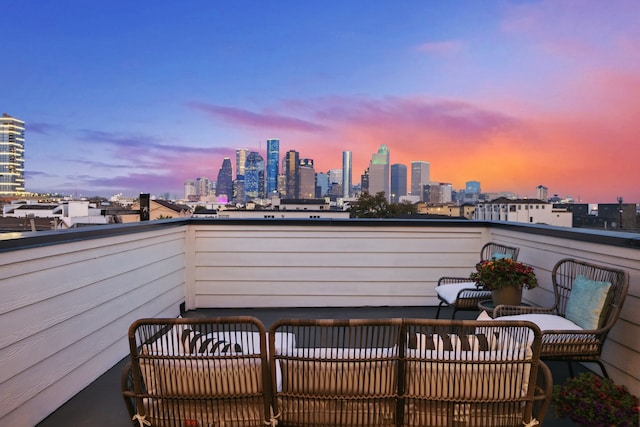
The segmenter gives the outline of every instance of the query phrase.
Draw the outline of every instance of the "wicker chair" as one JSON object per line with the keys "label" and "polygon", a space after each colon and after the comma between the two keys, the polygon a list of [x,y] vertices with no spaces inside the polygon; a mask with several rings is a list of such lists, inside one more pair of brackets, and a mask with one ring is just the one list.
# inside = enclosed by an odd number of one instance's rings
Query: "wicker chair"
{"label": "wicker chair", "polygon": [[[494,312],[494,318],[514,320],[528,320],[537,324],[543,332],[542,341],[542,359],[568,361],[571,376],[573,376],[572,362],[594,362],[599,365],[604,376],[609,377],[601,358],[601,354],[607,335],[616,322],[627,294],[629,285],[629,274],[622,270],[568,258],[560,261],[553,267],[552,278],[555,301],[553,307],[497,306]],[[567,319],[567,310],[578,275],[587,279],[586,285],[591,286],[584,291],[592,295],[596,291],[595,287],[599,283],[611,283],[608,292],[602,292],[603,305],[597,325],[591,328],[584,328]],[[581,306],[582,313],[588,311],[586,307]]]}
{"label": "wicker chair", "polygon": [[[303,319],[283,319],[272,324],[269,333],[272,382],[275,386],[273,406],[280,425],[313,427],[330,426],[367,426],[396,427],[398,388],[399,341],[402,324],[402,319],[307,320]],[[276,336],[285,337],[292,333],[296,338],[296,346],[289,351],[279,352],[275,349],[286,347],[276,341]]]}
{"label": "wicker chair", "polygon": [[[347,426],[418,427],[453,425],[490,425],[511,426],[536,425],[535,420],[542,422],[550,403],[552,383],[550,371],[539,359],[541,338],[539,328],[528,322],[501,322],[487,326],[487,322],[419,319],[300,320],[291,319],[274,322],[269,332],[271,380],[274,385],[273,404],[279,426]],[[278,339],[295,336],[296,346],[284,345]],[[426,343],[436,335],[447,338],[431,347]],[[489,335],[495,338],[490,345]]]}
{"label": "wicker chair", "polygon": [[485,328],[486,322],[466,320],[460,321],[417,319],[406,320],[406,335],[410,340],[404,360],[400,399],[403,403],[402,425],[409,427],[434,426],[531,426],[542,423],[550,404],[553,383],[549,369],[540,359],[541,331],[531,322],[502,322],[499,328]]}
{"label": "wicker chair", "polygon": [[129,330],[130,354],[131,358],[122,375],[122,394],[133,424],[137,426],[148,425],[157,426],[170,425],[183,426],[196,425],[263,426],[271,422],[271,392],[266,345],[266,331],[260,320],[251,317],[228,318],[168,319],[142,319],[133,323]]}
{"label": "wicker chair", "polygon": [[[486,299],[491,298],[491,291],[485,291],[469,280],[469,277],[441,277],[438,281],[436,288],[435,288],[437,296],[440,301],[436,315],[439,319],[440,310],[444,304],[453,308],[453,312],[451,318],[454,319],[457,311],[477,311],[479,302]],[[480,261],[488,260],[497,255],[505,256],[517,260],[519,252],[519,248],[507,246],[500,244],[491,242],[484,245],[481,250],[480,257]]]}

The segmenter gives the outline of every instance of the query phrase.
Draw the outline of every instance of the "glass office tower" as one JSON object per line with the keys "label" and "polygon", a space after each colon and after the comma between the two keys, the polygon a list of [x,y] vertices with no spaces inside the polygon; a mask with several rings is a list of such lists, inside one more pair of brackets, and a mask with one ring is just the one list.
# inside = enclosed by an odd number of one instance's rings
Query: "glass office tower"
{"label": "glass office tower", "polygon": [[398,203],[401,196],[405,196],[407,193],[407,166],[402,164],[394,164],[391,165],[390,200],[391,203]]}
{"label": "glass office tower", "polygon": [[263,158],[258,152],[250,151],[246,158],[244,172],[245,170],[245,195],[250,200],[264,198],[265,187],[264,173],[265,167]]}
{"label": "glass office tower", "polygon": [[267,142],[266,177],[266,197],[271,197],[278,194],[278,190],[279,160],[279,139],[269,139]]}
{"label": "glass office tower", "polygon": [[231,161],[229,157],[225,157],[222,164],[217,177],[216,196],[222,197],[226,196],[228,201],[231,201],[233,197],[233,185],[232,166]]}
{"label": "glass office tower", "polygon": [[348,150],[343,151],[342,172],[342,177],[343,197],[347,198],[351,197],[352,193],[352,152]]}

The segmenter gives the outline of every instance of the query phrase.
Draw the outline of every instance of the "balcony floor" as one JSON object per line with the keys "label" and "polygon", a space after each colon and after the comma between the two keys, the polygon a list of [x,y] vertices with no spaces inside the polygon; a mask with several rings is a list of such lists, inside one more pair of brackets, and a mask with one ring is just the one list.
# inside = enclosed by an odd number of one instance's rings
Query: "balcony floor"
{"label": "balcony floor", "polygon": [[[95,427],[132,427],[120,391],[120,378],[122,370],[128,359],[126,357],[36,426],[41,427],[56,427],[77,426],[90,424]],[[328,318],[332,319],[367,318],[434,318],[437,307],[319,307],[317,308],[266,308],[200,309],[185,313],[184,317],[201,317],[247,315],[259,318],[267,329],[276,319],[289,318]],[[567,363],[549,362],[548,365],[552,371],[554,382],[561,382],[568,377]],[[574,426],[570,420],[554,418],[553,408],[550,408],[543,425],[551,427]],[[475,319],[478,313],[472,312],[458,312],[457,319]],[[450,309],[442,309],[441,318],[449,318],[451,313]],[[576,364],[574,368],[577,372],[586,369]]]}

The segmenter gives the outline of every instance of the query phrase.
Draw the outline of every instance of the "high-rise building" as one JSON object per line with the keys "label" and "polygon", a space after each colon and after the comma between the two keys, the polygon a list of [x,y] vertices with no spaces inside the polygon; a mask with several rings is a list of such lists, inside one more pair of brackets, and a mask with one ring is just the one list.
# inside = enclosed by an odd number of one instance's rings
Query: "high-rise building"
{"label": "high-rise building", "polygon": [[470,194],[474,194],[478,196],[481,194],[481,185],[479,181],[467,181],[465,185],[465,193]]}
{"label": "high-rise building", "polygon": [[315,198],[316,188],[316,179],[313,160],[311,159],[300,159],[299,164],[299,168],[298,172],[299,178],[299,185],[298,198],[303,199],[311,199]]}
{"label": "high-rise building", "polygon": [[406,165],[400,164],[391,164],[390,199],[390,203],[398,203],[400,197],[407,195],[407,169]]}
{"label": "high-rise building", "polygon": [[542,185],[539,185],[536,189],[536,199],[544,201],[548,201],[548,188]]}
{"label": "high-rise building", "polygon": [[318,188],[319,193],[318,197],[323,197],[327,195],[329,191],[329,175],[326,173],[320,172],[316,174],[316,185]]}
{"label": "high-rise building", "polygon": [[369,194],[374,195],[383,191],[388,201],[390,197],[390,155],[388,147],[384,144],[378,149],[377,153],[373,154],[369,167]]}
{"label": "high-rise building", "polygon": [[25,126],[24,122],[5,113],[0,118],[0,196],[20,196],[25,195],[24,160],[24,138]]}
{"label": "high-rise building", "polygon": [[229,157],[224,157],[222,165],[218,173],[216,188],[216,196],[222,199],[226,196],[227,201],[231,200],[233,196],[233,186],[232,165]]}
{"label": "high-rise building", "polygon": [[290,150],[285,155],[283,162],[283,172],[285,176],[286,187],[285,188],[285,198],[290,199],[299,199],[299,183],[300,185],[299,176],[299,153],[294,150]]}
{"label": "high-rise building", "polygon": [[342,177],[343,197],[347,198],[351,197],[352,193],[352,152],[348,150],[343,151],[342,164]]}
{"label": "high-rise building", "polygon": [[337,184],[341,184],[343,181],[343,170],[341,169],[332,169],[330,170],[329,171],[329,181],[330,185]]}
{"label": "high-rise building", "polygon": [[210,193],[210,180],[206,177],[200,177],[196,179],[195,186],[196,195],[198,195],[202,197],[207,197]]}
{"label": "high-rise building", "polygon": [[265,172],[265,163],[261,155],[258,152],[252,151],[247,154],[244,170],[245,170],[245,195],[249,200],[263,198],[265,197],[265,180],[264,176]]}
{"label": "high-rise building", "polygon": [[279,161],[280,161],[279,152],[279,139],[269,139],[267,142],[266,176],[266,194],[269,198],[278,194]]}
{"label": "high-rise building", "polygon": [[475,204],[479,202],[481,191],[481,185],[479,181],[467,181],[465,184],[465,188],[461,198],[459,196],[458,202],[461,203]]}
{"label": "high-rise building", "polygon": [[244,203],[246,200],[245,187],[245,183],[244,176],[240,175],[237,179],[233,180],[233,201],[237,203]]}
{"label": "high-rise building", "polygon": [[425,184],[423,191],[423,200],[428,203],[438,204],[449,203],[452,201],[452,197],[453,189],[452,184],[448,183],[435,183]]}
{"label": "high-rise building", "polygon": [[423,161],[411,161],[411,196],[419,196],[421,201],[427,201],[422,198],[424,186],[430,183],[430,163]]}
{"label": "high-rise building", "polygon": [[185,199],[189,199],[189,198],[197,195],[197,194],[196,188],[194,180],[188,179],[184,181],[184,197]]}
{"label": "high-rise building", "polygon": [[360,191],[369,193],[369,168],[368,168],[362,173],[361,178]]}
{"label": "high-rise building", "polygon": [[240,177],[244,177],[245,173],[245,167],[246,157],[249,151],[248,149],[241,148],[236,150],[236,179],[240,179]]}

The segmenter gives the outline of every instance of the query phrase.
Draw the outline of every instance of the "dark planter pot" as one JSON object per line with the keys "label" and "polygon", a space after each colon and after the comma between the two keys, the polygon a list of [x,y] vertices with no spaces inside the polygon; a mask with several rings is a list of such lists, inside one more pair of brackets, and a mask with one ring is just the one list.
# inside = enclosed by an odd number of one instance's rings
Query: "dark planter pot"
{"label": "dark planter pot", "polygon": [[492,296],[493,302],[495,306],[502,305],[520,305],[522,297],[522,286],[507,286],[502,288],[496,289],[492,291]]}

